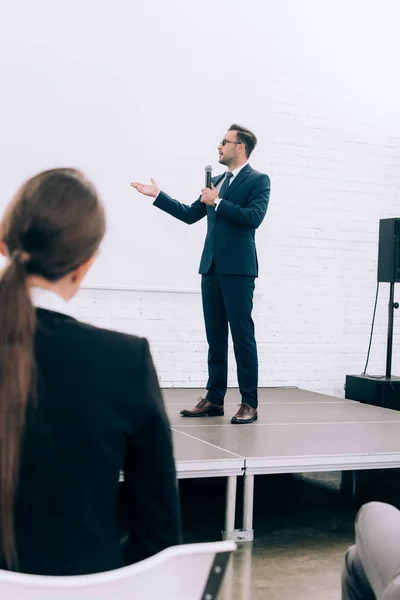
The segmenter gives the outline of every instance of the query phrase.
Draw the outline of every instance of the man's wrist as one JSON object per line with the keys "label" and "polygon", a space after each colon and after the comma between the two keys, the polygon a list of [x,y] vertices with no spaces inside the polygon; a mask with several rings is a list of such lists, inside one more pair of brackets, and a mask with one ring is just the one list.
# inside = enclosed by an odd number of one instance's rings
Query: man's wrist
{"label": "man's wrist", "polygon": [[220,199],[217,195],[217,197],[214,201],[215,210],[216,209],[217,209],[220,202],[221,202],[221,197]]}

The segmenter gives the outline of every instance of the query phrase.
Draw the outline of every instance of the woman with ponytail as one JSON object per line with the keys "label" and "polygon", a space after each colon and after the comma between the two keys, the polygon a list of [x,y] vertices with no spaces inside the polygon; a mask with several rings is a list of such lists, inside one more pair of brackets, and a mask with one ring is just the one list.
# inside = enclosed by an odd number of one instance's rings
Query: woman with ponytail
{"label": "woman with ponytail", "polygon": [[[179,541],[179,511],[170,430],[148,344],[144,339],[90,326],[76,320],[68,302],[77,292],[82,280],[94,261],[105,232],[104,210],[93,185],[78,171],[71,169],[55,169],[38,174],[22,185],[6,210],[1,223],[1,251],[7,258],[7,264],[0,276],[0,568],[45,575],[74,575],[105,571],[141,560]],[[125,548],[121,546],[121,510],[129,535]],[[125,472],[122,494],[119,485],[119,472]]]}

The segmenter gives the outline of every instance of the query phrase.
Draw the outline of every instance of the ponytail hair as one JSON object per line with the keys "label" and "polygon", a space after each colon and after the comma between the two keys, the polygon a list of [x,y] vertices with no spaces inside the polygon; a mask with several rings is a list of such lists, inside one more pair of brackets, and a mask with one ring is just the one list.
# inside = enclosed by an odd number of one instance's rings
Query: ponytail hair
{"label": "ponytail hair", "polygon": [[36,313],[31,301],[28,281],[29,275],[38,275],[49,281],[57,281],[75,270],[88,259],[95,255],[105,232],[105,219],[103,207],[92,184],[78,171],[71,169],[54,169],[39,174],[27,181],[19,190],[7,209],[1,225],[1,240],[8,254],[8,264],[0,275],[0,548],[9,569],[18,570],[18,556],[14,532],[14,506],[18,483],[28,401],[33,401],[36,395],[34,346]]}
{"label": "ponytail hair", "polygon": [[34,365],[33,346],[35,323],[35,313],[28,293],[23,255],[16,252],[3,272],[0,281],[0,475],[0,517],[2,544],[2,550],[9,568],[16,567],[17,562],[13,528],[13,508],[19,468],[21,444],[24,428],[27,402],[34,374]]}

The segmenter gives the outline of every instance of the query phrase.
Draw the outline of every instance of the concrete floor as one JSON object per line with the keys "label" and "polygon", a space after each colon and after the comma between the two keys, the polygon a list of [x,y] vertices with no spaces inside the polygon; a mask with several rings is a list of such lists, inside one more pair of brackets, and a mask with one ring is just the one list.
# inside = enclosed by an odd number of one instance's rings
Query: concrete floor
{"label": "concrete floor", "polygon": [[[366,501],[379,500],[397,504],[400,475],[398,469],[389,471],[360,472],[358,476],[357,497],[355,502],[345,501],[340,492],[340,473],[334,473],[299,475],[256,476],[255,499],[255,541],[251,544],[242,544],[234,555],[219,596],[221,600],[340,600],[340,576],[345,549],[353,542],[354,530],[354,518],[359,506]],[[225,483],[222,479],[204,480],[185,480],[180,482],[183,518],[184,542],[210,541],[220,539],[220,530],[223,524]]]}

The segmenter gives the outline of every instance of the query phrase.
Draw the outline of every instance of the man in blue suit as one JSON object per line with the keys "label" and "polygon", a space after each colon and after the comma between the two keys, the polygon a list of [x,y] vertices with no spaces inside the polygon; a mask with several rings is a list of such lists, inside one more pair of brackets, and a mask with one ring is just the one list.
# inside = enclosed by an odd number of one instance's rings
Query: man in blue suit
{"label": "man in blue suit", "polygon": [[246,128],[233,123],[218,147],[220,163],[228,168],[226,172],[212,179],[212,188],[203,188],[200,198],[189,206],[176,201],[160,190],[155,181],[148,186],[137,182],[130,184],[141,193],[155,198],[154,205],[167,213],[188,224],[192,224],[207,216],[208,229],[199,269],[202,279],[201,287],[206,334],[209,347],[207,393],[192,410],[181,410],[182,417],[220,416],[224,415],[224,399],[227,388],[228,362],[228,323],[231,331],[237,367],[238,382],[242,400],[239,410],[231,422],[235,424],[251,423],[257,419],[258,360],[252,313],[255,279],[258,275],[258,265],[255,242],[255,231],[263,221],[269,203],[270,181],[268,175],[255,171],[247,162],[257,143],[256,136]]}

